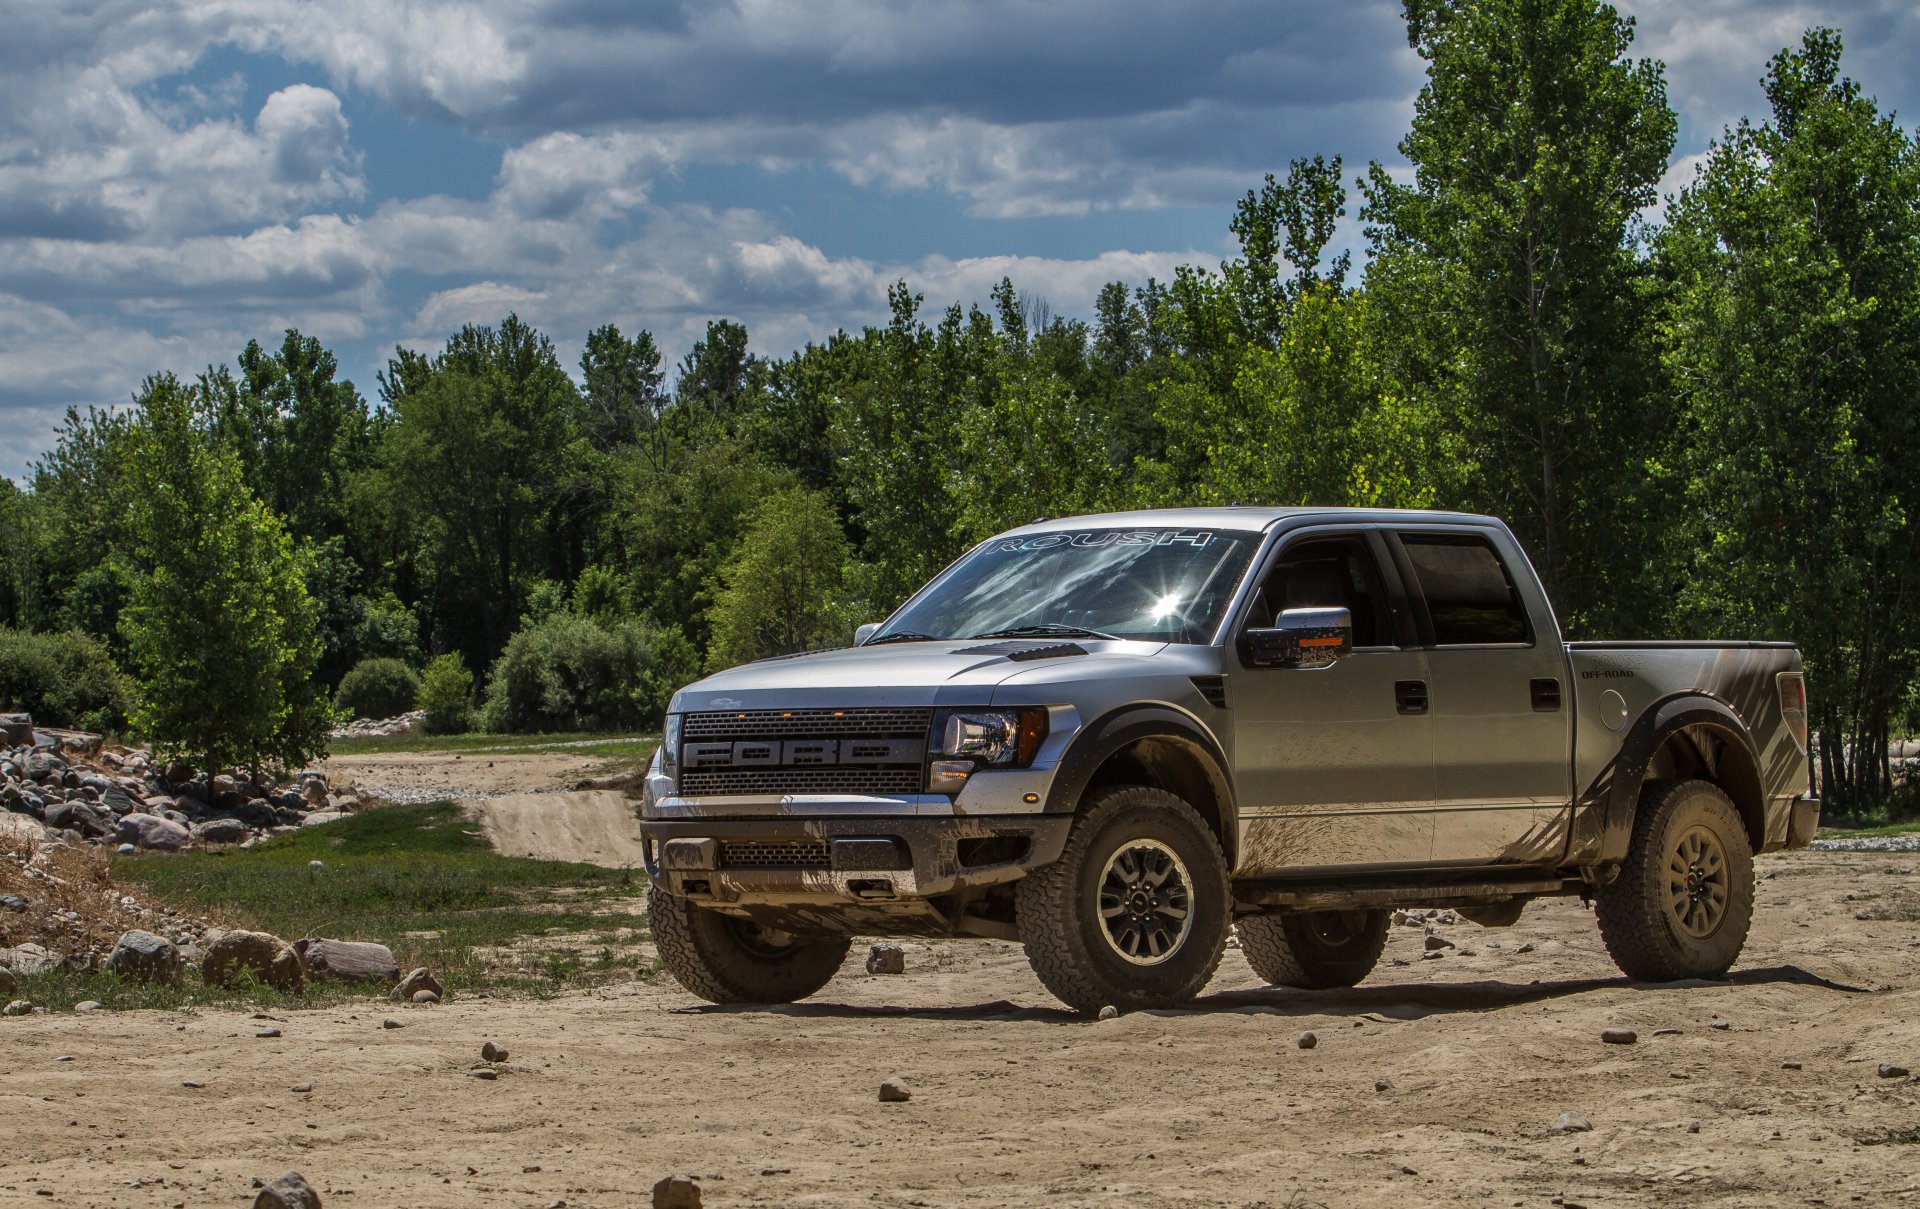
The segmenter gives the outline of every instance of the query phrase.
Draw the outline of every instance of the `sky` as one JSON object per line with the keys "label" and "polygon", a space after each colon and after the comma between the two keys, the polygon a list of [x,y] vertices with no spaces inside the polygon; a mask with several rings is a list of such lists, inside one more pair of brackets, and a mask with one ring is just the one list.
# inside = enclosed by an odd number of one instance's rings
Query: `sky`
{"label": "sky", "polygon": [[[368,398],[396,344],[431,352],[461,326],[517,314],[551,336],[570,369],[594,326],[651,330],[672,362],[718,317],[746,323],[755,352],[777,357],[834,331],[883,320],[887,285],[903,278],[934,307],[980,301],[1003,275],[1063,315],[1088,317],[1102,283],[1167,278],[1179,263],[1214,265],[1235,251],[1227,226],[1235,199],[1299,155],[1342,155],[1351,178],[1373,159],[1393,167],[1422,77],[1395,3],[1362,0],[714,0],[687,4],[623,0],[178,0],[174,3],[0,1],[0,477],[22,478],[69,405],[123,405],[150,372],[192,374],[294,327],[325,342]],[[1677,190],[1724,127],[1765,107],[1758,82],[1767,58],[1816,23],[1845,31],[1848,71],[1911,129],[1920,110],[1920,8],[1910,0],[1629,0],[1638,56],[1662,59],[1681,133],[1666,187]]]}

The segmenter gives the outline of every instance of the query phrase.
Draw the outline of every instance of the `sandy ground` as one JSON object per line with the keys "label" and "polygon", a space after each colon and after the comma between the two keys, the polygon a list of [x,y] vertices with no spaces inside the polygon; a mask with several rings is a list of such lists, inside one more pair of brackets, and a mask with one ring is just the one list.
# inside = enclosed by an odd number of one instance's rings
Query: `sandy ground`
{"label": "sandy ground", "polygon": [[522,793],[468,802],[468,813],[480,823],[481,831],[498,853],[639,869],[643,863],[635,813],[636,803],[620,791],[567,791]]}
{"label": "sandy ground", "polygon": [[[0,1205],[146,1206],[250,1204],[250,1179],[300,1169],[334,1206],[623,1206],[644,1203],[655,1179],[678,1172],[700,1176],[707,1205],[1522,1206],[1900,1204],[1920,1195],[1920,1145],[1873,1143],[1920,1126],[1920,1082],[1877,1077],[1883,1061],[1920,1068],[1920,924],[1857,918],[1920,906],[1914,855],[1807,853],[1761,858],[1756,933],[1730,983],[1647,988],[1619,979],[1578,901],[1536,903],[1513,929],[1441,928],[1461,949],[1420,961],[1422,929],[1396,928],[1379,971],[1355,991],[1315,994],[1262,988],[1235,951],[1194,1009],[1088,1022],[1059,1010],[1009,943],[908,943],[906,976],[866,976],[859,956],[812,1002],[777,1010],[709,1009],[659,975],[550,1001],[458,1000],[432,1008],[365,1003],[284,1015],[277,1039],[254,1036],[267,1023],[237,1012],[141,1012],[0,1019]],[[612,844],[613,812],[604,796],[547,794],[491,802],[481,815],[490,835],[531,837],[537,819],[564,816],[569,853]],[[469,1077],[487,1039],[512,1051],[494,1082]],[[907,1104],[877,1103],[878,1083],[897,1075],[914,1090]],[[1586,1115],[1592,1132],[1550,1133],[1561,1112]],[[1604,1027],[1637,1029],[1637,1045],[1602,1045]]]}
{"label": "sandy ground", "polygon": [[335,755],[321,765],[336,786],[351,786],[366,794],[399,801],[426,801],[449,798],[468,799],[490,798],[570,786],[589,776],[604,775],[609,769],[609,760],[589,747],[578,751],[488,755],[435,752]]}

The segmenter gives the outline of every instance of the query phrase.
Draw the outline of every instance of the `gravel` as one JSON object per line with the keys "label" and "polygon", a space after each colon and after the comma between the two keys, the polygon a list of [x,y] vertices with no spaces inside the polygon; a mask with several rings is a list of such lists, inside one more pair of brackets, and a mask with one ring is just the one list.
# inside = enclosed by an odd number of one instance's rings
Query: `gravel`
{"label": "gravel", "polygon": [[1860,852],[1920,852],[1920,833],[1910,833],[1901,835],[1883,836],[1817,838],[1809,845],[1813,850]]}

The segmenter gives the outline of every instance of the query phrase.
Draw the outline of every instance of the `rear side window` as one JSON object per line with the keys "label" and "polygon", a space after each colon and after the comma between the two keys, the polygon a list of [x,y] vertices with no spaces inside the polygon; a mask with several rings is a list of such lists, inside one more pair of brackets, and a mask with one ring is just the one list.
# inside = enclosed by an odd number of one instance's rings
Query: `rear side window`
{"label": "rear side window", "polygon": [[1445,646],[1528,643],[1530,637],[1526,613],[1505,566],[1488,540],[1479,537],[1408,534],[1401,537],[1433,625],[1436,645]]}

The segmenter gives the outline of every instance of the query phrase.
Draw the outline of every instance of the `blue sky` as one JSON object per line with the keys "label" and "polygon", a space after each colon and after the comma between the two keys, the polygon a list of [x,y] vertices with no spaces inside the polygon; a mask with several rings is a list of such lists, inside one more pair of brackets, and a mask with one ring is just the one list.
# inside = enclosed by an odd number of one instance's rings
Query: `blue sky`
{"label": "blue sky", "polygon": [[[933,304],[980,301],[1003,274],[1065,315],[1088,315],[1097,288],[1229,256],[1232,200],[1299,154],[1341,154],[1352,173],[1374,158],[1392,165],[1421,79],[1395,3],[1276,0],[821,0],[684,4],[599,0],[291,0],[63,3],[0,1],[0,327],[0,475],[22,476],[69,404],[123,404],[148,372],[193,373],[291,325],[324,340],[366,394],[396,343],[432,350],[460,325],[519,313],[553,337],[570,365],[592,326],[651,329],[674,360],[714,317],[742,319],[765,355],[883,317],[886,285],[903,276]],[[1639,54],[1664,60],[1682,132],[1668,184],[1683,184],[1712,136],[1763,105],[1757,81],[1768,56],[1817,22],[1846,31],[1850,72],[1910,127],[1920,106],[1920,14],[1910,0],[1634,0]]]}

